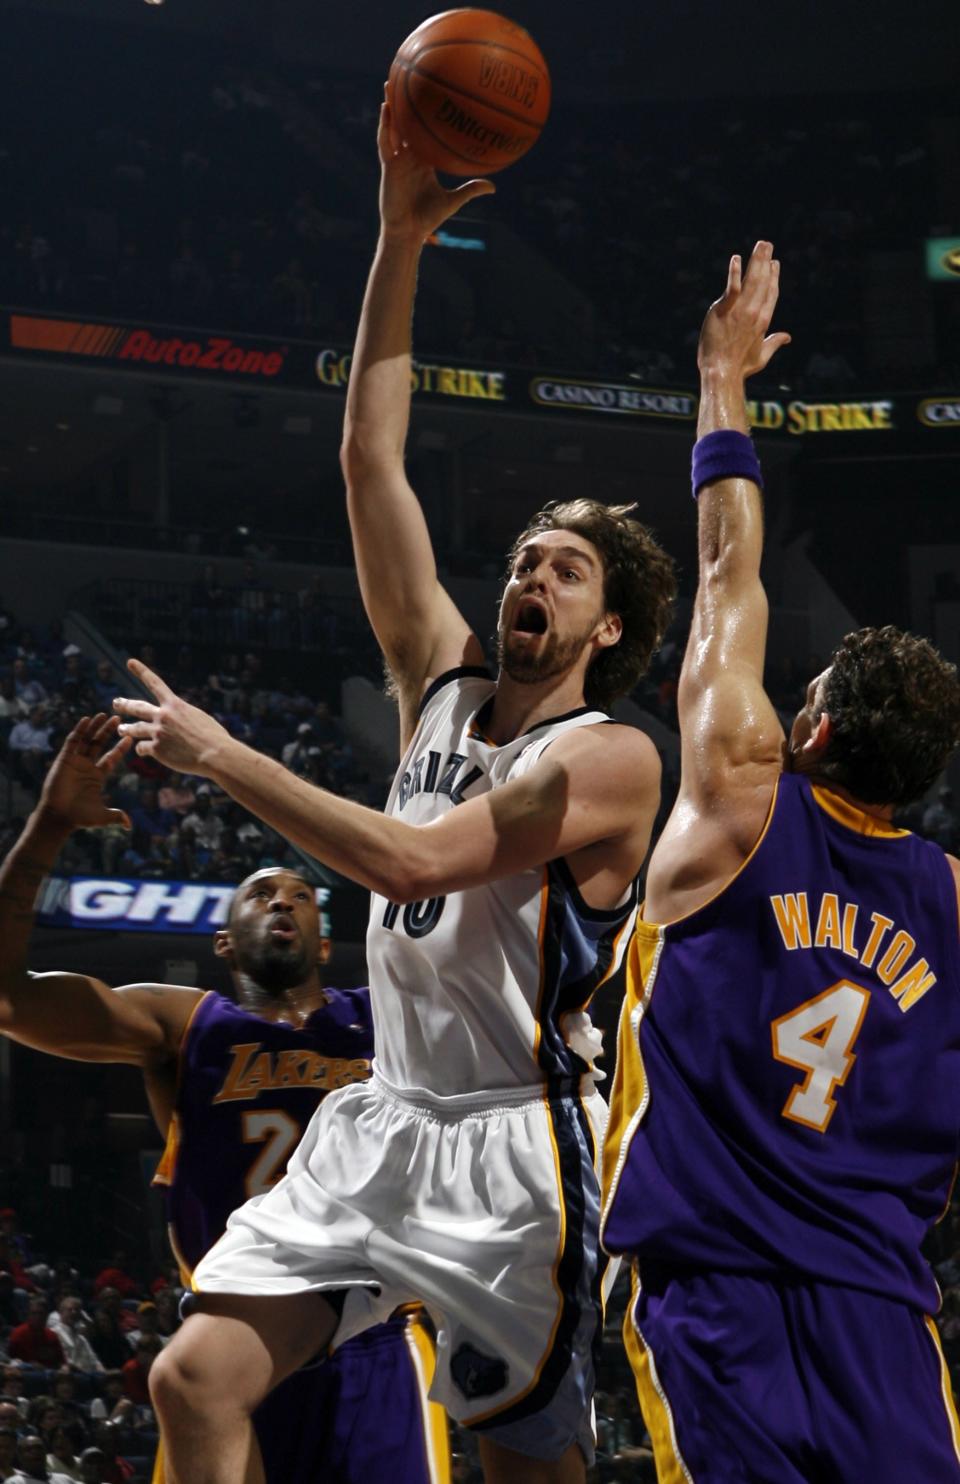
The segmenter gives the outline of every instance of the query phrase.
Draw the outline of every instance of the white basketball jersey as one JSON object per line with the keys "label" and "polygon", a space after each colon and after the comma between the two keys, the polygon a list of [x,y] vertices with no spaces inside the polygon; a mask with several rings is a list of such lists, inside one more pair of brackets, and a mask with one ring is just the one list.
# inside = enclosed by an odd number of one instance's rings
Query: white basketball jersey
{"label": "white basketball jersey", "polygon": [[[598,986],[618,970],[636,911],[636,883],[623,904],[608,912],[584,904],[567,864],[560,858],[543,866],[451,895],[399,907],[374,893],[366,947],[374,1018],[377,1071],[394,1087],[444,1097],[567,1083],[591,1069],[590,1056],[599,1050],[599,1035],[591,1029],[584,1009]],[[499,747],[483,734],[484,717],[496,686],[486,670],[456,669],[436,679],[423,699],[418,726],[399,768],[385,812],[418,826],[527,772],[554,739],[571,729],[610,721],[604,713],[584,708],[541,723]]]}

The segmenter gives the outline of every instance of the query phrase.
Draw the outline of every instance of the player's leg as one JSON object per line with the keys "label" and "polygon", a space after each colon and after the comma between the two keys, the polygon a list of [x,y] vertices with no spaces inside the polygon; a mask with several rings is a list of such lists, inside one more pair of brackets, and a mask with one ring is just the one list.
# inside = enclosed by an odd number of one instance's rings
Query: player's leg
{"label": "player's leg", "polygon": [[[462,1119],[457,1132],[458,1159],[446,1162],[457,1197],[457,1220],[448,1239],[451,1246],[468,1215],[483,1237],[458,1264],[454,1284],[449,1263],[424,1277],[438,1285],[427,1301],[447,1341],[439,1353],[434,1394],[456,1419],[476,1433],[487,1484],[581,1484],[593,1456],[592,1398],[594,1387],[593,1353],[602,1318],[601,1267],[598,1252],[599,1196],[594,1167],[594,1138],[578,1097],[539,1100]],[[441,1220],[424,1219],[424,1227],[442,1231]],[[461,1159],[467,1172],[461,1182],[455,1173]]]}
{"label": "player's leg", "polygon": [[572,1443],[560,1459],[551,1461],[539,1460],[507,1448],[488,1437],[480,1437],[479,1451],[486,1484],[582,1484],[586,1476],[586,1466],[584,1456],[578,1444]]}
{"label": "player's leg", "polygon": [[203,1294],[201,1312],[192,1313],[151,1367],[150,1392],[163,1436],[168,1484],[262,1484],[263,1474],[252,1433],[251,1414],[270,1389],[327,1345],[339,1321],[337,1311],[319,1292],[263,1297]]}
{"label": "player's leg", "polygon": [[953,1399],[949,1374],[933,1321],[907,1305],[877,1295],[831,1285],[798,1285],[790,1309],[798,1359],[816,1416],[817,1475],[829,1484],[851,1479],[868,1479],[873,1484],[895,1484],[904,1479],[950,1484],[960,1482],[960,1427]]}

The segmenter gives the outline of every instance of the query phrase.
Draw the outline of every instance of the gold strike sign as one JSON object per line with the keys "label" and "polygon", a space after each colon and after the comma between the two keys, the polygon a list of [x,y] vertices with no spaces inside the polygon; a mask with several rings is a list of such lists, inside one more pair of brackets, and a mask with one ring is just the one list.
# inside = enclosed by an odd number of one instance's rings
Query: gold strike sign
{"label": "gold strike sign", "polygon": [[[505,401],[504,373],[500,371],[486,371],[466,367],[423,363],[414,361],[411,372],[411,389],[413,393],[422,392],[453,398],[483,401]],[[353,355],[325,348],[316,358],[316,375],[322,385],[338,388],[347,385]]]}
{"label": "gold strike sign", "polygon": [[893,400],[852,401],[838,403],[794,401],[784,404],[777,401],[748,401],[747,408],[751,426],[763,431],[777,431],[785,428],[788,433],[799,436],[820,433],[889,431],[895,427],[892,420],[894,407]]}

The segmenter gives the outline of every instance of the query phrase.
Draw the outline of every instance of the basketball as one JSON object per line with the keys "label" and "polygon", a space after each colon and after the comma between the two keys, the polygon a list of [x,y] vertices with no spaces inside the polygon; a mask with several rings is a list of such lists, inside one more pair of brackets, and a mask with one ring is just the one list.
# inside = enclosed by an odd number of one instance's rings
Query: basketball
{"label": "basketball", "polygon": [[407,37],[397,53],[389,73],[387,93],[397,133],[423,162],[453,175],[490,175],[522,157],[536,141],[549,114],[551,87],[547,65],[537,45],[523,28],[492,11],[464,7],[428,18]]}

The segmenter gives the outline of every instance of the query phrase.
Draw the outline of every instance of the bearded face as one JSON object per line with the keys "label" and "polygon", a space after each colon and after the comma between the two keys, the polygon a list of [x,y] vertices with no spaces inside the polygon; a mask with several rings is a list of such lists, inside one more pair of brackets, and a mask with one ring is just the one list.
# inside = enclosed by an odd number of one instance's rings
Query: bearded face
{"label": "bearded face", "polygon": [[606,620],[601,558],[591,542],[571,531],[556,530],[538,532],[519,550],[502,598],[497,637],[498,659],[503,673],[519,684],[538,684],[565,673],[575,666]]}

